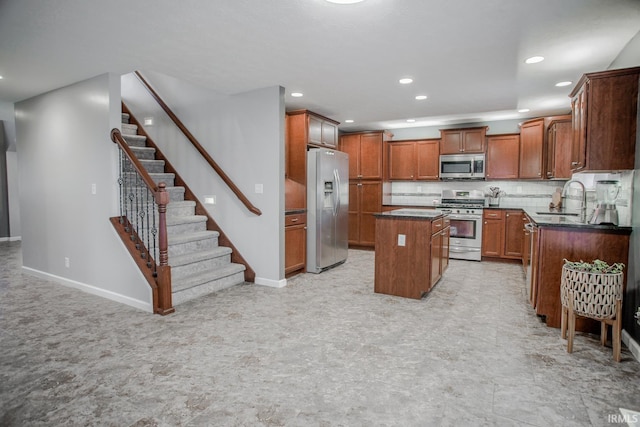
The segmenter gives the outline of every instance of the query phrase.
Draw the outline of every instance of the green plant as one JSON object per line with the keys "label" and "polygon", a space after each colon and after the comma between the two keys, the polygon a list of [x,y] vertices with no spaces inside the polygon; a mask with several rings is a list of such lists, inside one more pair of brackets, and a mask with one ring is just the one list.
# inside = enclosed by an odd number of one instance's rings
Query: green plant
{"label": "green plant", "polygon": [[575,270],[587,272],[603,273],[614,274],[622,272],[626,264],[620,263],[615,263],[611,265],[604,261],[597,259],[590,263],[582,261],[569,261],[566,259],[564,259],[565,265]]}

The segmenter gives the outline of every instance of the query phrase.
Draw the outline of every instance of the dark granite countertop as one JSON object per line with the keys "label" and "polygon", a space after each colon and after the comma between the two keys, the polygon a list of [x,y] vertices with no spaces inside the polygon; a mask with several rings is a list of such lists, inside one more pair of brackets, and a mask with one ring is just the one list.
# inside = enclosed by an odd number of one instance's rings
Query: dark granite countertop
{"label": "dark granite countertop", "polygon": [[631,234],[632,226],[623,224],[618,225],[608,224],[593,224],[581,222],[579,215],[564,215],[550,211],[548,207],[544,208],[527,207],[522,209],[527,215],[537,226],[544,227],[562,227],[586,230],[600,230],[618,232],[625,234]]}
{"label": "dark granite countertop", "polygon": [[374,214],[375,217],[382,218],[391,218],[395,217],[402,218],[409,218],[416,219],[431,220],[441,218],[447,215],[442,212],[434,209],[404,208],[395,210],[379,213]]}

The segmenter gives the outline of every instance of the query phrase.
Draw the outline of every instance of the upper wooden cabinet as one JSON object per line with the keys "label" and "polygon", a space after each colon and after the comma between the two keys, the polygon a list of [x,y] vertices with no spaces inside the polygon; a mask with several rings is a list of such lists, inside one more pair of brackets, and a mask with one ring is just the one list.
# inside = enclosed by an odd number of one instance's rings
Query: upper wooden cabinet
{"label": "upper wooden cabinet", "polygon": [[349,179],[382,179],[382,172],[383,142],[392,136],[387,132],[381,131],[379,132],[372,132],[345,134],[340,137],[340,142],[339,149],[349,154]]}
{"label": "upper wooden cabinet", "polygon": [[337,125],[340,123],[307,110],[290,111],[286,115],[285,160],[285,173],[286,177],[302,184],[306,184],[306,157],[307,145],[321,146],[328,148],[337,148],[338,134]]}
{"label": "upper wooden cabinet", "polygon": [[551,121],[547,129],[547,154],[546,177],[549,179],[567,179],[571,178],[571,160],[572,138],[572,131],[571,118],[569,115],[568,118]]}
{"label": "upper wooden cabinet", "polygon": [[544,144],[545,128],[544,117],[525,121],[521,126],[520,135],[520,153],[519,178],[526,179],[542,179],[544,167]]}
{"label": "upper wooden cabinet", "polygon": [[437,180],[439,176],[439,140],[435,139],[419,140],[412,141],[390,142],[386,143],[387,150],[388,178],[391,180]]}
{"label": "upper wooden cabinet", "polygon": [[504,134],[502,135],[493,135],[487,137],[486,165],[486,172],[485,177],[488,179],[518,179],[519,173],[520,134]]}
{"label": "upper wooden cabinet", "polygon": [[440,130],[441,134],[440,150],[440,154],[478,153],[483,153],[485,150],[485,139],[487,127],[484,127]]}
{"label": "upper wooden cabinet", "polygon": [[303,141],[305,145],[308,144],[322,147],[333,148],[337,148],[338,136],[338,122],[307,110],[292,111],[287,113],[288,119],[288,128],[289,138]]}
{"label": "upper wooden cabinet", "polygon": [[636,139],[638,124],[638,91],[640,67],[631,68],[584,74],[570,95],[572,102],[572,171],[605,171],[634,169]]}

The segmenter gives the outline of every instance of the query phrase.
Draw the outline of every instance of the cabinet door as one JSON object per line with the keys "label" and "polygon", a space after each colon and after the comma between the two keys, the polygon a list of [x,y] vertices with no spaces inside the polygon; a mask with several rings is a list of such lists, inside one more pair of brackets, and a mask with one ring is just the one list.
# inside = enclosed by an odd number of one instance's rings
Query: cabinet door
{"label": "cabinet door", "polygon": [[354,179],[358,178],[360,167],[360,134],[341,135],[340,142],[340,150],[348,154],[349,158],[349,178]]}
{"label": "cabinet door", "polygon": [[463,139],[462,131],[441,131],[440,154],[459,154],[462,150]]}
{"label": "cabinet door", "polygon": [[571,121],[555,122],[549,132],[551,137],[548,149],[552,150],[551,164],[548,168],[552,174],[548,177],[563,179],[567,179],[571,178],[571,170],[572,128]]}
{"label": "cabinet door", "polygon": [[417,161],[415,177],[419,180],[439,180],[439,157],[440,143],[437,139],[430,141],[417,141],[415,144],[415,157]]}
{"label": "cabinet door", "polygon": [[429,289],[431,289],[441,277],[442,252],[443,242],[443,232],[441,231],[431,236],[431,276],[430,285]]}
{"label": "cabinet door", "polygon": [[349,244],[357,245],[359,243],[360,225],[360,190],[361,184],[357,182],[349,182],[349,195],[348,218],[348,238]]}
{"label": "cabinet door", "polygon": [[376,182],[362,181],[360,188],[360,216],[359,223],[360,227],[359,234],[359,244],[366,246],[375,246],[375,219],[374,214],[381,212],[382,204],[382,186],[381,182]]}
{"label": "cabinet door", "polygon": [[322,121],[321,126],[322,140],[322,144],[331,148],[336,148],[337,146],[338,138],[337,134],[338,134],[337,126],[332,123],[326,121]]}
{"label": "cabinet door", "polygon": [[498,257],[502,256],[504,244],[504,215],[505,211],[501,209],[485,209],[483,213],[482,242],[482,248],[481,252],[482,256],[494,257]]}
{"label": "cabinet door", "polygon": [[382,179],[382,151],[383,137],[381,133],[372,133],[370,134],[362,134],[360,137],[360,149],[359,154],[360,158],[359,167],[359,177],[365,179]]}
{"label": "cabinet door", "polygon": [[522,259],[523,241],[524,237],[523,228],[523,220],[522,222],[523,213],[518,211],[507,211],[505,215],[505,236],[504,257],[507,258]]}
{"label": "cabinet door", "polygon": [[484,151],[486,129],[474,129],[472,130],[467,130],[463,132],[463,145],[462,150],[466,153],[483,153]]}
{"label": "cabinet door", "polygon": [[415,142],[411,141],[412,142],[396,142],[388,144],[389,176],[389,180],[411,180],[415,179],[415,166],[416,162],[415,153]]}
{"label": "cabinet door", "polygon": [[296,271],[305,269],[306,263],[306,226],[304,225],[289,226],[285,228],[285,274],[289,274]]}
{"label": "cabinet door", "polygon": [[487,152],[486,159],[487,165],[486,178],[497,179],[518,179],[519,165],[520,139],[519,135],[500,135],[498,136],[491,136],[487,138]]}
{"label": "cabinet door", "polygon": [[450,249],[450,228],[448,225],[443,231],[442,253],[441,268],[441,274],[445,274],[444,273],[448,267],[449,263]]}
{"label": "cabinet door", "polygon": [[572,136],[571,159],[571,168],[574,172],[584,169],[586,161],[586,95],[588,84],[586,83],[575,96],[572,100]]}
{"label": "cabinet door", "polygon": [[543,163],[544,122],[542,119],[526,122],[522,125],[520,135],[521,146],[520,150],[519,178],[525,178],[542,179]]}
{"label": "cabinet door", "polygon": [[307,128],[308,134],[308,144],[322,145],[322,125],[323,121],[315,116],[309,115],[307,116],[308,130]]}

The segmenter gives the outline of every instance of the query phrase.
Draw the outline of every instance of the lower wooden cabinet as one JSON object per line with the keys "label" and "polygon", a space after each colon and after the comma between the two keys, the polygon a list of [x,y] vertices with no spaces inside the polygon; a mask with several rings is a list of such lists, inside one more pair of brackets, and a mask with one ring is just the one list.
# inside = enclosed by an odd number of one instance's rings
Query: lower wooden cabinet
{"label": "lower wooden cabinet", "polygon": [[517,210],[485,209],[483,214],[482,247],[482,256],[487,257],[514,259],[522,259],[524,242],[523,211]]}
{"label": "lower wooden cabinet", "polygon": [[306,268],[306,213],[300,213],[302,214],[285,215],[285,276],[290,276],[297,273],[304,272]]}
{"label": "lower wooden cabinet", "polygon": [[348,213],[349,221],[349,245],[368,247],[375,247],[375,229],[376,219],[373,215],[382,211],[382,185],[381,181],[373,181],[359,180],[349,182],[349,209]]}

